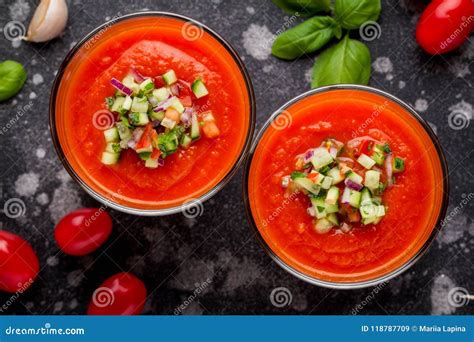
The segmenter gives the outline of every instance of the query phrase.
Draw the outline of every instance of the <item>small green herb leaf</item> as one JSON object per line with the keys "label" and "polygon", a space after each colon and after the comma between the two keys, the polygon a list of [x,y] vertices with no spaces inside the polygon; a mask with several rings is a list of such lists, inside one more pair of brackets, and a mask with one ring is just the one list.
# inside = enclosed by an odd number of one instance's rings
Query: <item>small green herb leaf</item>
{"label": "small green herb leaf", "polygon": [[273,0],[273,3],[282,9],[286,12],[290,14],[296,14],[304,16],[311,16],[321,12],[330,12],[330,0]]}
{"label": "small green herb leaf", "polygon": [[381,0],[336,0],[334,10],[334,12],[336,19],[341,26],[346,29],[357,29],[363,24],[368,21],[375,21],[378,19],[381,9]]}
{"label": "small green herb leaf", "polygon": [[307,20],[304,22],[286,31],[279,35],[273,44],[272,49],[272,53],[277,57],[284,59],[294,59],[306,53],[314,52],[326,44],[331,38],[335,36],[335,30],[334,28],[338,26],[334,19],[328,16],[318,16]]}
{"label": "small green herb leaf", "polygon": [[3,101],[13,96],[20,91],[26,81],[27,75],[22,65],[21,64],[11,60],[6,60],[0,64],[0,101]]}
{"label": "small green herb leaf", "polygon": [[371,57],[370,52],[366,45],[356,40],[350,39],[347,34],[339,43],[326,50],[318,56],[313,67],[312,80],[312,88],[334,84],[349,83],[367,85],[370,77],[371,69]]}

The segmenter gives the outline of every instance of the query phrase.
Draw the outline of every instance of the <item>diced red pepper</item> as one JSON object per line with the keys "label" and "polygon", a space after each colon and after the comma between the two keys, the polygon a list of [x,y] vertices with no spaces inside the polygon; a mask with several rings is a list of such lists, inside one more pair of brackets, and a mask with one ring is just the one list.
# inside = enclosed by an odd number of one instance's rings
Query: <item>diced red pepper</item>
{"label": "diced red pepper", "polygon": [[145,149],[151,147],[151,136],[153,129],[153,127],[151,123],[150,123],[145,126],[145,129],[140,139],[137,143],[135,149],[137,151]]}
{"label": "diced red pepper", "polygon": [[161,151],[158,149],[153,149],[153,151],[151,155],[150,154],[150,159],[154,159],[155,160],[159,158],[161,154]]}
{"label": "diced red pepper", "polygon": [[359,156],[362,154],[370,155],[372,150],[373,150],[373,141],[367,140],[366,140],[361,143],[357,156]]}
{"label": "diced red pepper", "polygon": [[184,107],[192,107],[193,103],[191,96],[183,96],[179,98],[180,101]]}

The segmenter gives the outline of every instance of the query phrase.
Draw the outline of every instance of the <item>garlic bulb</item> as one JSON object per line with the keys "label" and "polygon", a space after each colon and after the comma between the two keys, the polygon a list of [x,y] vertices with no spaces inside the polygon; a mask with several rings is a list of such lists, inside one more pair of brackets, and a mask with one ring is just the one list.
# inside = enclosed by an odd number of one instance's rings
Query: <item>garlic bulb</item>
{"label": "garlic bulb", "polygon": [[33,42],[45,42],[59,36],[63,31],[66,25],[68,17],[68,12],[67,5],[65,0],[42,0],[36,9],[28,29],[28,33],[25,40]]}

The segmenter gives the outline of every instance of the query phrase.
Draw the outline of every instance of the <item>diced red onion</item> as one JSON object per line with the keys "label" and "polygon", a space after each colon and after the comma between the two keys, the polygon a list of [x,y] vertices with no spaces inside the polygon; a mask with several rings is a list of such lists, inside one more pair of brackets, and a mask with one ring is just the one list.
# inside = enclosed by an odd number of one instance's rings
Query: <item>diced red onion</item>
{"label": "diced red onion", "polygon": [[157,120],[152,120],[152,126],[154,127],[158,127],[160,125],[161,121]]}
{"label": "diced red onion", "polygon": [[390,186],[392,185],[392,177],[393,173],[392,166],[392,161],[393,157],[392,153],[389,153],[386,158],[385,161],[385,168],[387,179],[387,185]]}
{"label": "diced red onion", "polygon": [[159,101],[153,96],[149,96],[148,99],[148,100],[152,106],[153,107],[155,107],[159,105]]}
{"label": "diced red onion", "polygon": [[352,148],[357,146],[364,141],[368,140],[369,141],[373,141],[373,142],[378,144],[382,144],[381,142],[369,136],[361,136],[363,137],[358,137],[351,140],[347,142],[347,146]]}
{"label": "diced red onion", "polygon": [[172,85],[171,84],[170,89],[171,93],[176,96],[179,96],[180,90],[179,91],[179,87],[176,83]]}
{"label": "diced red onion", "polygon": [[305,164],[309,162],[310,162],[310,161],[314,154],[314,150],[312,149],[308,150],[304,155],[303,160],[304,158],[304,162]]}
{"label": "diced red onion", "polygon": [[176,97],[170,95],[167,100],[161,101],[154,109],[153,107],[153,111],[158,112],[160,112],[167,109],[171,104],[172,100]]}
{"label": "diced red onion", "polygon": [[307,212],[311,217],[315,217],[316,216],[314,208],[312,206],[307,208]]}
{"label": "diced red onion", "polygon": [[130,73],[134,79],[137,83],[141,83],[147,78],[140,74],[135,68],[131,68],[130,71]]}
{"label": "diced red onion", "polygon": [[165,159],[159,158],[158,159],[158,166],[164,166],[165,161],[163,160]]}
{"label": "diced red onion", "polygon": [[338,156],[337,155],[338,150],[336,148],[332,147],[329,149],[329,153],[334,159]]}
{"label": "diced red onion", "polygon": [[354,190],[359,191],[363,188],[363,185],[360,184],[355,182],[348,178],[346,178],[344,182],[345,185],[350,188]]}
{"label": "diced red onion", "polygon": [[186,108],[184,112],[182,114],[180,118],[181,121],[187,125],[189,125],[190,124],[193,112],[193,109],[191,108]]}
{"label": "diced red onion", "polygon": [[111,82],[112,86],[126,95],[130,97],[133,92],[133,90],[127,87],[122,83],[116,79],[112,77]]}
{"label": "diced red onion", "polygon": [[353,227],[345,222],[341,225],[341,229],[344,233],[348,233],[352,228]]}
{"label": "diced red onion", "polygon": [[350,163],[354,163],[354,160],[350,158],[346,157],[338,157],[338,159],[337,157],[338,161],[346,162]]}
{"label": "diced red onion", "polygon": [[350,199],[350,188],[346,187],[345,188],[342,195],[341,202],[341,203],[346,204],[348,204]]}

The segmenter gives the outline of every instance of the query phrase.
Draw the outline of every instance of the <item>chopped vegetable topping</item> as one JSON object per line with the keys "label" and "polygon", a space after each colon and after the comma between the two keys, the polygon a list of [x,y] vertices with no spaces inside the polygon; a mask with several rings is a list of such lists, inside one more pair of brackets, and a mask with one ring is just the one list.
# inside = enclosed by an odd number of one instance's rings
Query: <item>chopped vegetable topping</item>
{"label": "chopped vegetable topping", "polygon": [[[291,192],[300,191],[308,196],[311,204],[307,211],[309,215],[315,218],[314,227],[317,233],[324,234],[337,227],[344,233],[348,233],[353,229],[350,223],[359,222],[364,225],[373,224],[378,224],[386,214],[388,207],[382,203],[382,193],[395,182],[393,175],[405,171],[405,162],[403,158],[393,156],[393,152],[388,143],[381,143],[369,137],[360,137],[352,140],[345,145],[335,139],[327,139],[318,147],[310,149],[296,157],[295,170],[291,174],[282,177],[281,186]],[[384,170],[377,166],[385,166]]]}
{"label": "chopped vegetable topping", "polygon": [[[200,77],[196,78],[191,86],[188,82],[178,79],[174,70],[169,70],[164,74],[155,78],[144,76],[132,68],[129,74],[122,81],[112,78],[110,83],[116,90],[115,96],[105,97],[105,104],[111,112],[117,113],[117,119],[113,127],[104,131],[104,137],[107,144],[101,158],[102,163],[106,165],[116,164],[119,160],[121,151],[127,149],[133,149],[148,168],[156,168],[164,165],[164,158],[178,151],[180,147],[186,150],[194,142],[201,137],[201,129],[207,138],[217,138],[220,134],[216,119],[211,111],[197,113],[194,107],[192,93],[198,99],[208,95],[208,91],[204,82]],[[161,79],[167,85],[156,89],[154,80]]]}

